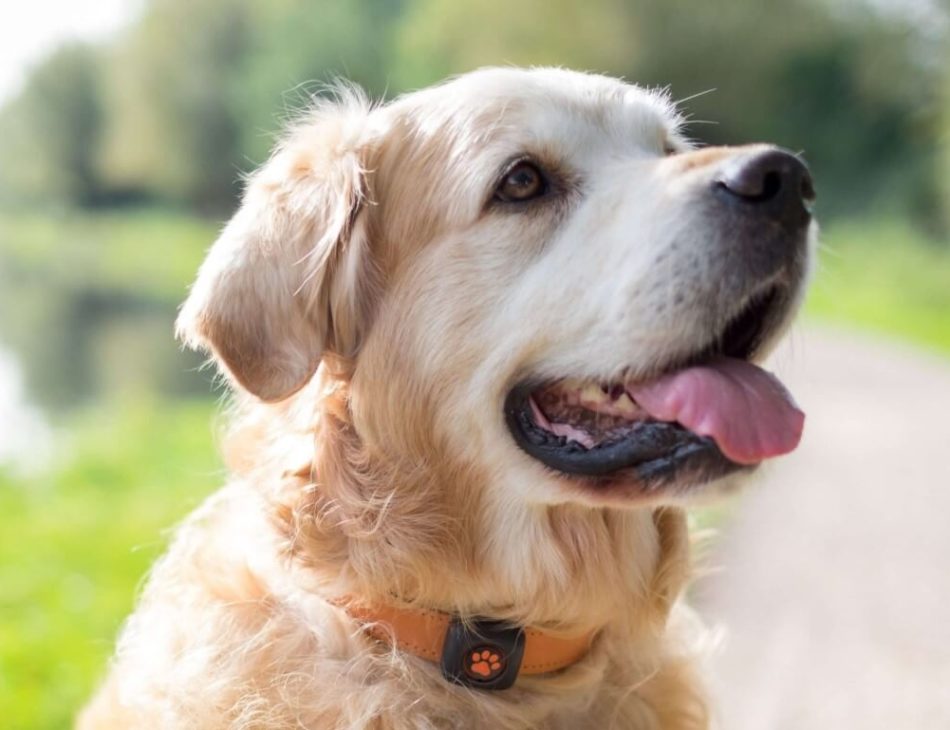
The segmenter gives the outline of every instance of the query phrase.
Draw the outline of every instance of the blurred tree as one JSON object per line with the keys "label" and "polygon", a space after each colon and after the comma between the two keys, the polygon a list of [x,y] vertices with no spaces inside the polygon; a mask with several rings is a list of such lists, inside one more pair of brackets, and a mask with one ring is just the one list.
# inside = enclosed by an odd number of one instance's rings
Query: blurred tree
{"label": "blurred tree", "polygon": [[707,143],[727,143],[767,140],[804,152],[816,174],[822,212],[860,214],[872,208],[879,212],[934,216],[932,153],[925,141],[937,78],[932,67],[921,61],[928,49],[922,29],[900,14],[879,15],[866,2],[832,3],[819,0],[746,0],[726,5],[679,0],[645,5],[641,17],[652,47],[633,76],[654,83],[671,83],[676,94],[684,96],[714,88],[714,92],[689,102],[686,107],[699,119],[715,121],[715,125],[692,130]]}
{"label": "blurred tree", "polygon": [[219,212],[232,206],[241,173],[261,161],[272,144],[271,134],[281,126],[282,118],[307,103],[310,93],[319,93],[317,83],[331,80],[336,75],[348,77],[379,93],[384,90],[391,21],[401,10],[401,0],[356,0],[347,3],[280,0],[264,3],[247,0],[152,0],[142,20],[114,51],[108,69],[109,127],[102,163],[109,182],[127,190],[144,190],[160,197]]}
{"label": "blurred tree", "polygon": [[33,69],[22,92],[0,112],[0,201],[14,202],[44,199],[82,205],[98,202],[103,191],[96,167],[96,158],[102,139],[103,103],[100,84],[100,52],[96,48],[76,43],[63,46]]}
{"label": "blurred tree", "polygon": [[[946,230],[950,232],[950,44],[946,44],[941,58],[943,73],[943,81],[940,91],[941,114],[937,134],[937,141],[939,152],[937,159],[937,172],[939,184],[940,206],[942,213],[942,222]],[[946,17],[950,18],[950,0],[945,0],[945,5],[947,12]]]}
{"label": "blurred tree", "polygon": [[205,211],[219,211],[229,207],[237,190],[239,171],[236,147],[240,132],[229,108],[229,91],[234,87],[236,70],[247,44],[247,10],[243,0],[154,0],[146,8],[143,18],[108,56],[106,87],[109,114],[106,140],[101,159],[104,176],[114,188],[129,191],[145,191],[163,199],[193,205]]}
{"label": "blurred tree", "polygon": [[312,94],[318,94],[336,77],[344,77],[359,84],[375,95],[385,94],[389,83],[388,70],[391,53],[391,29],[402,8],[403,0],[352,0],[346,3],[308,0],[274,0],[267,3],[251,3],[248,11],[250,33],[248,47],[229,89],[231,110],[240,128],[240,150],[256,164],[263,160],[273,143],[273,133],[297,111],[308,103]]}
{"label": "blurred tree", "polygon": [[414,88],[484,64],[554,64],[621,75],[639,83],[667,86],[680,98],[716,89],[684,103],[697,125],[689,130],[703,142],[726,144],[766,139],[805,152],[816,173],[822,215],[876,211],[935,221],[941,216],[940,187],[950,188],[935,149],[950,133],[950,100],[939,106],[941,78],[950,64],[946,49],[950,0],[920,0],[910,5],[879,0],[734,0],[728,4],[681,0],[637,4],[622,0],[523,0],[517,3],[487,0],[477,4],[430,0],[145,0],[142,17],[115,45],[100,52],[77,46],[66,48],[38,67],[21,96],[0,112],[0,199],[54,198],[84,204],[136,194],[219,214],[231,208],[241,174],[263,160],[280,125],[337,75],[352,79],[377,96]]}
{"label": "blurred tree", "polygon": [[479,3],[459,3],[452,0],[416,0],[409,4],[399,22],[394,57],[394,77],[399,88],[415,88],[435,82],[447,76],[485,65],[509,64],[526,65],[557,65],[622,75],[635,66],[648,41],[639,31],[638,14],[626,0],[590,0],[581,4],[570,0],[484,0]]}

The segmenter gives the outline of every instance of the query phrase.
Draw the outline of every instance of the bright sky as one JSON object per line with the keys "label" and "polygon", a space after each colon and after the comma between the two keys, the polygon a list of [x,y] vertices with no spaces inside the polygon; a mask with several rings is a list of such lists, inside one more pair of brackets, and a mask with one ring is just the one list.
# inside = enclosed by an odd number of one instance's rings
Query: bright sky
{"label": "bright sky", "polygon": [[0,0],[0,101],[4,100],[18,89],[31,65],[64,40],[73,39],[95,40],[108,36],[133,17],[141,6],[141,0]]}

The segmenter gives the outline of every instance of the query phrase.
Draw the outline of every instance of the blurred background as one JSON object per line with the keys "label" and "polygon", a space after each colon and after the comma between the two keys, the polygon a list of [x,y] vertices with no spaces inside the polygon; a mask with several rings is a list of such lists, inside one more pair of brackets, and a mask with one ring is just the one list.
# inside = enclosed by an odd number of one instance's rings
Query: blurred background
{"label": "blurred background", "polygon": [[[279,127],[336,75],[354,80],[376,96],[388,97],[485,64],[554,64],[621,75],[636,83],[669,87],[691,117],[689,132],[699,143],[775,142],[805,154],[817,181],[823,237],[820,266],[803,321],[777,366],[797,368],[817,436],[790,472],[780,472],[793,496],[838,464],[837,485],[863,486],[868,469],[888,474],[884,456],[918,471],[896,473],[905,501],[910,477],[950,488],[940,457],[949,446],[950,373],[950,5],[944,0],[766,0],[633,2],[629,0],[483,0],[475,5],[444,0],[33,0],[0,11],[0,725],[11,728],[65,728],[101,673],[137,586],[176,522],[223,480],[213,436],[221,396],[199,358],[180,352],[172,336],[172,320],[205,251],[237,202],[240,176],[263,161]],[[741,500],[696,515],[733,536],[721,557],[749,554],[740,543],[752,509],[789,519],[789,509]],[[737,609],[721,598],[729,581],[713,581],[698,600],[724,622],[767,610],[752,599]],[[879,500],[867,516],[813,529],[841,535],[848,524],[903,515],[900,499]],[[729,727],[807,727],[783,711],[757,709],[757,719]],[[909,552],[908,562],[941,565],[931,544],[926,553]],[[783,531],[808,544],[808,510],[798,526]],[[805,588],[793,595],[810,594],[815,571],[801,569]],[[878,546],[895,532],[891,523],[872,535]],[[946,662],[928,670],[950,683]],[[917,406],[902,396],[909,384],[918,390]],[[875,570],[848,564],[841,570],[868,575]],[[842,452],[835,439],[867,448]],[[741,663],[747,672],[760,655],[753,651]],[[913,668],[918,655],[903,652],[900,661]],[[947,515],[925,495],[930,515]],[[785,495],[780,485],[754,494]],[[929,442],[917,439],[926,416]],[[939,726],[898,722],[889,728]],[[746,633],[753,646],[768,636]],[[822,727],[866,727],[844,721]]]}

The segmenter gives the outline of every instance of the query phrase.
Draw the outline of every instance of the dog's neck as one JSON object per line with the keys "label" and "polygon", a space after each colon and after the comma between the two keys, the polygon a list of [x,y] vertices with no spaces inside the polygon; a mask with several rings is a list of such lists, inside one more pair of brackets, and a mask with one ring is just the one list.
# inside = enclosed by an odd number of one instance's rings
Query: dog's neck
{"label": "dog's neck", "polygon": [[[261,431],[271,436],[262,442],[282,445],[282,452],[263,459],[239,453],[255,470],[249,477],[264,487],[274,499],[276,523],[295,562],[313,574],[321,592],[329,597],[354,596],[365,602],[434,610],[465,617],[478,616],[579,634],[619,622],[636,635],[661,634],[668,611],[686,582],[688,541],[684,514],[675,508],[628,510],[598,509],[577,505],[498,507],[479,497],[478,475],[467,469],[437,473],[432,469],[404,468],[373,457],[352,427],[344,388],[324,390],[314,419],[313,401],[251,408],[244,424],[255,432],[248,441],[260,441]],[[286,446],[296,440],[298,469],[278,473],[264,471],[268,464],[288,465]]]}

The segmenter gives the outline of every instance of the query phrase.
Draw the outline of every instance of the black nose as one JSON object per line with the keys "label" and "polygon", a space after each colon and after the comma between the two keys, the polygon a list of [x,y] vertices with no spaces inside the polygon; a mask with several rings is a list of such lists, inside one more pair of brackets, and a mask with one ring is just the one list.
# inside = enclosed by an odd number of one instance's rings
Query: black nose
{"label": "black nose", "polygon": [[798,156],[779,148],[769,148],[733,158],[725,163],[715,179],[716,188],[732,202],[740,204],[747,211],[762,214],[791,227],[799,227],[807,224],[811,216],[810,208],[816,198],[811,176],[806,165]]}

